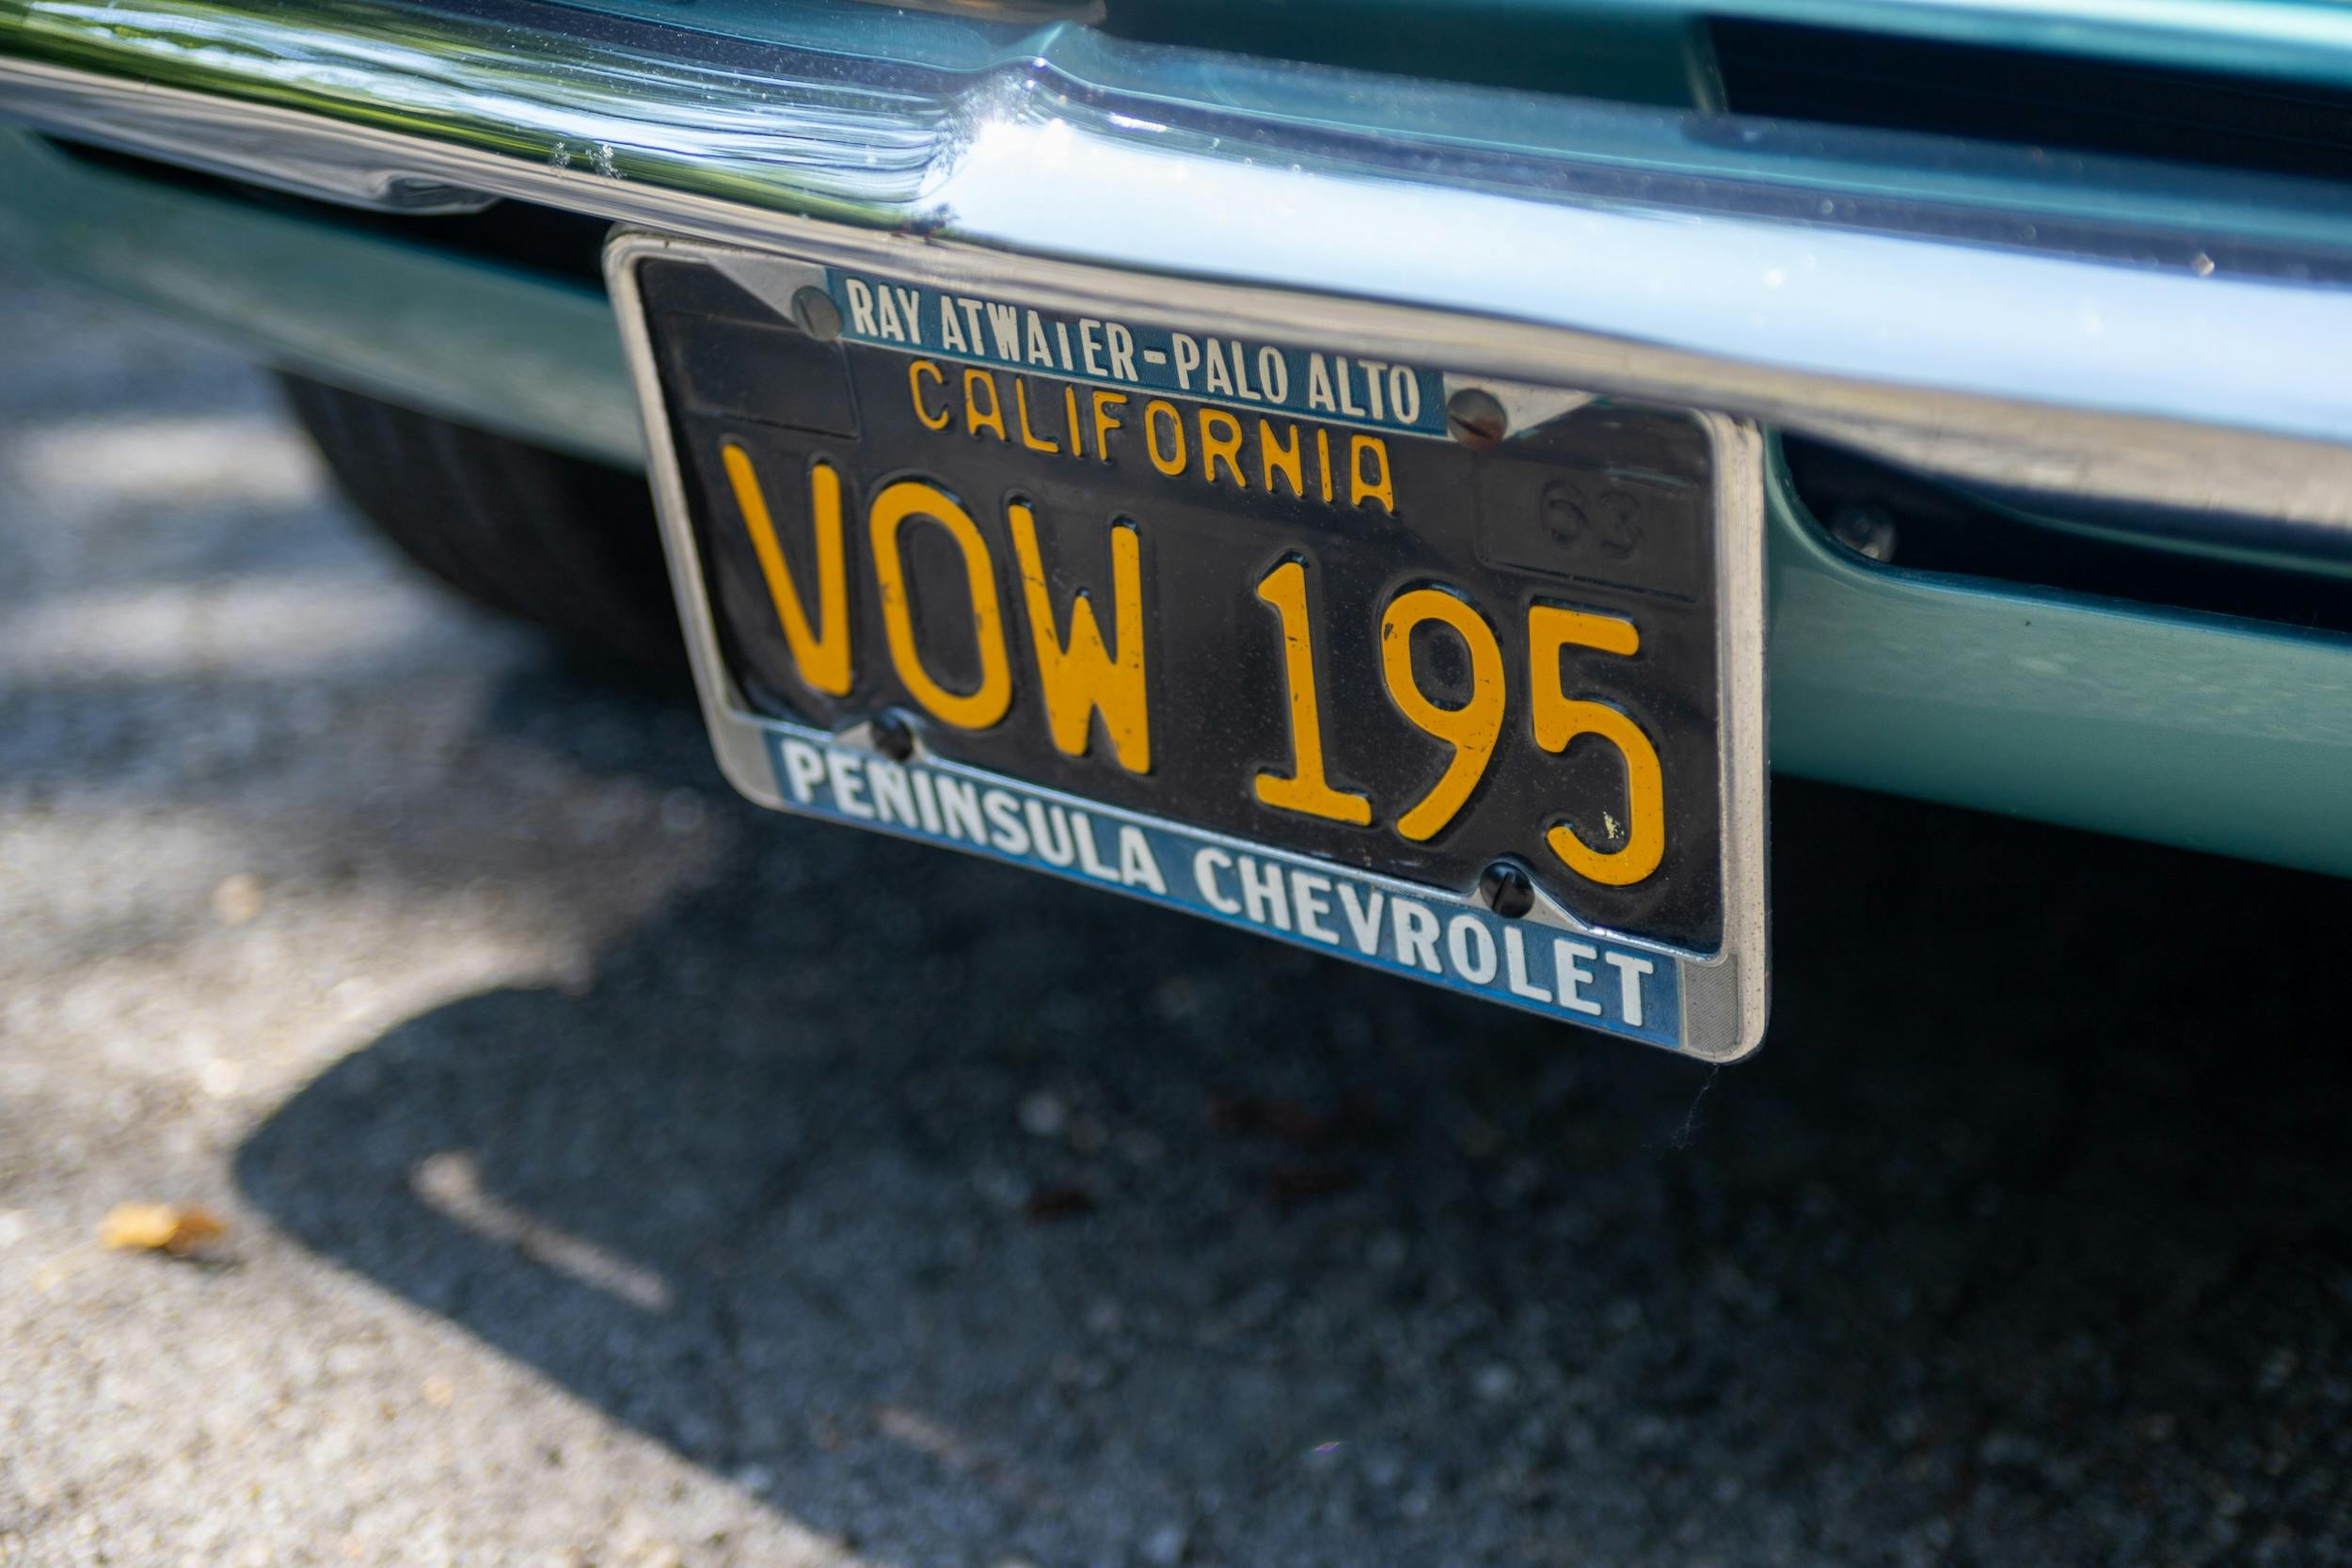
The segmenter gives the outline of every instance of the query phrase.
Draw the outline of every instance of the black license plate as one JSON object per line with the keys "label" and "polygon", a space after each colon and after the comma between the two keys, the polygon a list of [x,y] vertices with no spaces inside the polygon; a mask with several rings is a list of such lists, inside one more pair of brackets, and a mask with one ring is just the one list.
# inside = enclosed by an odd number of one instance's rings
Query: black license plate
{"label": "black license plate", "polygon": [[1760,458],[1753,427],[1717,417],[1476,373],[1450,356],[1444,317],[1315,301],[1298,316],[1313,328],[1265,333],[1156,280],[1013,263],[875,265],[852,256],[788,257],[625,235],[609,261],[645,403],[665,531],[714,738],[736,784],[763,802],[1012,860],[1583,1024],[1718,1058],[1751,1049],[1762,1025]]}

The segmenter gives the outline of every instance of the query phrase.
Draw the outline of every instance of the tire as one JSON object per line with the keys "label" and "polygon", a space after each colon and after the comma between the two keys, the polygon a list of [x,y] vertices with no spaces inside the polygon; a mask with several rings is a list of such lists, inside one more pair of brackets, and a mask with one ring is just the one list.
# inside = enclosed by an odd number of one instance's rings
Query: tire
{"label": "tire", "polygon": [[427,573],[486,608],[535,624],[574,650],[669,674],[683,668],[684,653],[650,495],[642,476],[458,424],[294,375],[280,373],[287,399],[351,501],[377,531]]}

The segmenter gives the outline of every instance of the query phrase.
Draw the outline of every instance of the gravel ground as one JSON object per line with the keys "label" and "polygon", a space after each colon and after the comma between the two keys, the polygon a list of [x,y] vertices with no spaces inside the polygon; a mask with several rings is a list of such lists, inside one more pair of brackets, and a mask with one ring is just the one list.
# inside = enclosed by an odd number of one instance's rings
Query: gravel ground
{"label": "gravel ground", "polygon": [[[1168,1565],[2352,1562],[2352,1202],[2342,977],[2347,885],[1791,783],[1776,803],[1777,1024],[1761,1058],[1718,1073],[989,865],[754,813],[727,796],[675,702],[614,689],[420,584],[360,533],[256,374],[206,347],[45,286],[0,285],[0,1563]],[[209,1262],[101,1251],[95,1227],[119,1200],[201,1201],[230,1227]]]}

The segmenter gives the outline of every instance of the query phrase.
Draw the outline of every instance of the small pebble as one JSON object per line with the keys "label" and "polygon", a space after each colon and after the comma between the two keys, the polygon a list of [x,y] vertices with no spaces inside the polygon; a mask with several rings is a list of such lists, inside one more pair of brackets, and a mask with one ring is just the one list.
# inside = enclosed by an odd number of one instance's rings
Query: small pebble
{"label": "small pebble", "polygon": [[1019,1123],[1024,1131],[1037,1137],[1054,1137],[1060,1134],[1068,1120],[1067,1106],[1061,1099],[1050,1092],[1039,1091],[1023,1098],[1017,1112]]}

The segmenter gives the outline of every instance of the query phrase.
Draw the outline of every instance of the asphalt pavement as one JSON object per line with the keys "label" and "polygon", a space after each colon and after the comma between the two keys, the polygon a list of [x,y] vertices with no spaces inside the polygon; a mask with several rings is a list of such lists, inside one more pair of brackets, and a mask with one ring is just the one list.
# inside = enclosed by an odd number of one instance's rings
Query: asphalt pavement
{"label": "asphalt pavement", "polygon": [[[439,594],[380,549],[337,499],[262,376],[202,342],[51,286],[0,277],[0,1564],[763,1564],[938,1568],[1390,1565],[2352,1563],[2352,1092],[2345,996],[2352,885],[1785,780],[1774,796],[1775,1027],[1761,1057],[1718,1072],[997,866],[754,812],[716,779],[692,713],[660,689],[623,686]],[[101,1219],[126,1200],[204,1204],[228,1226],[209,1257],[103,1250]]]}

